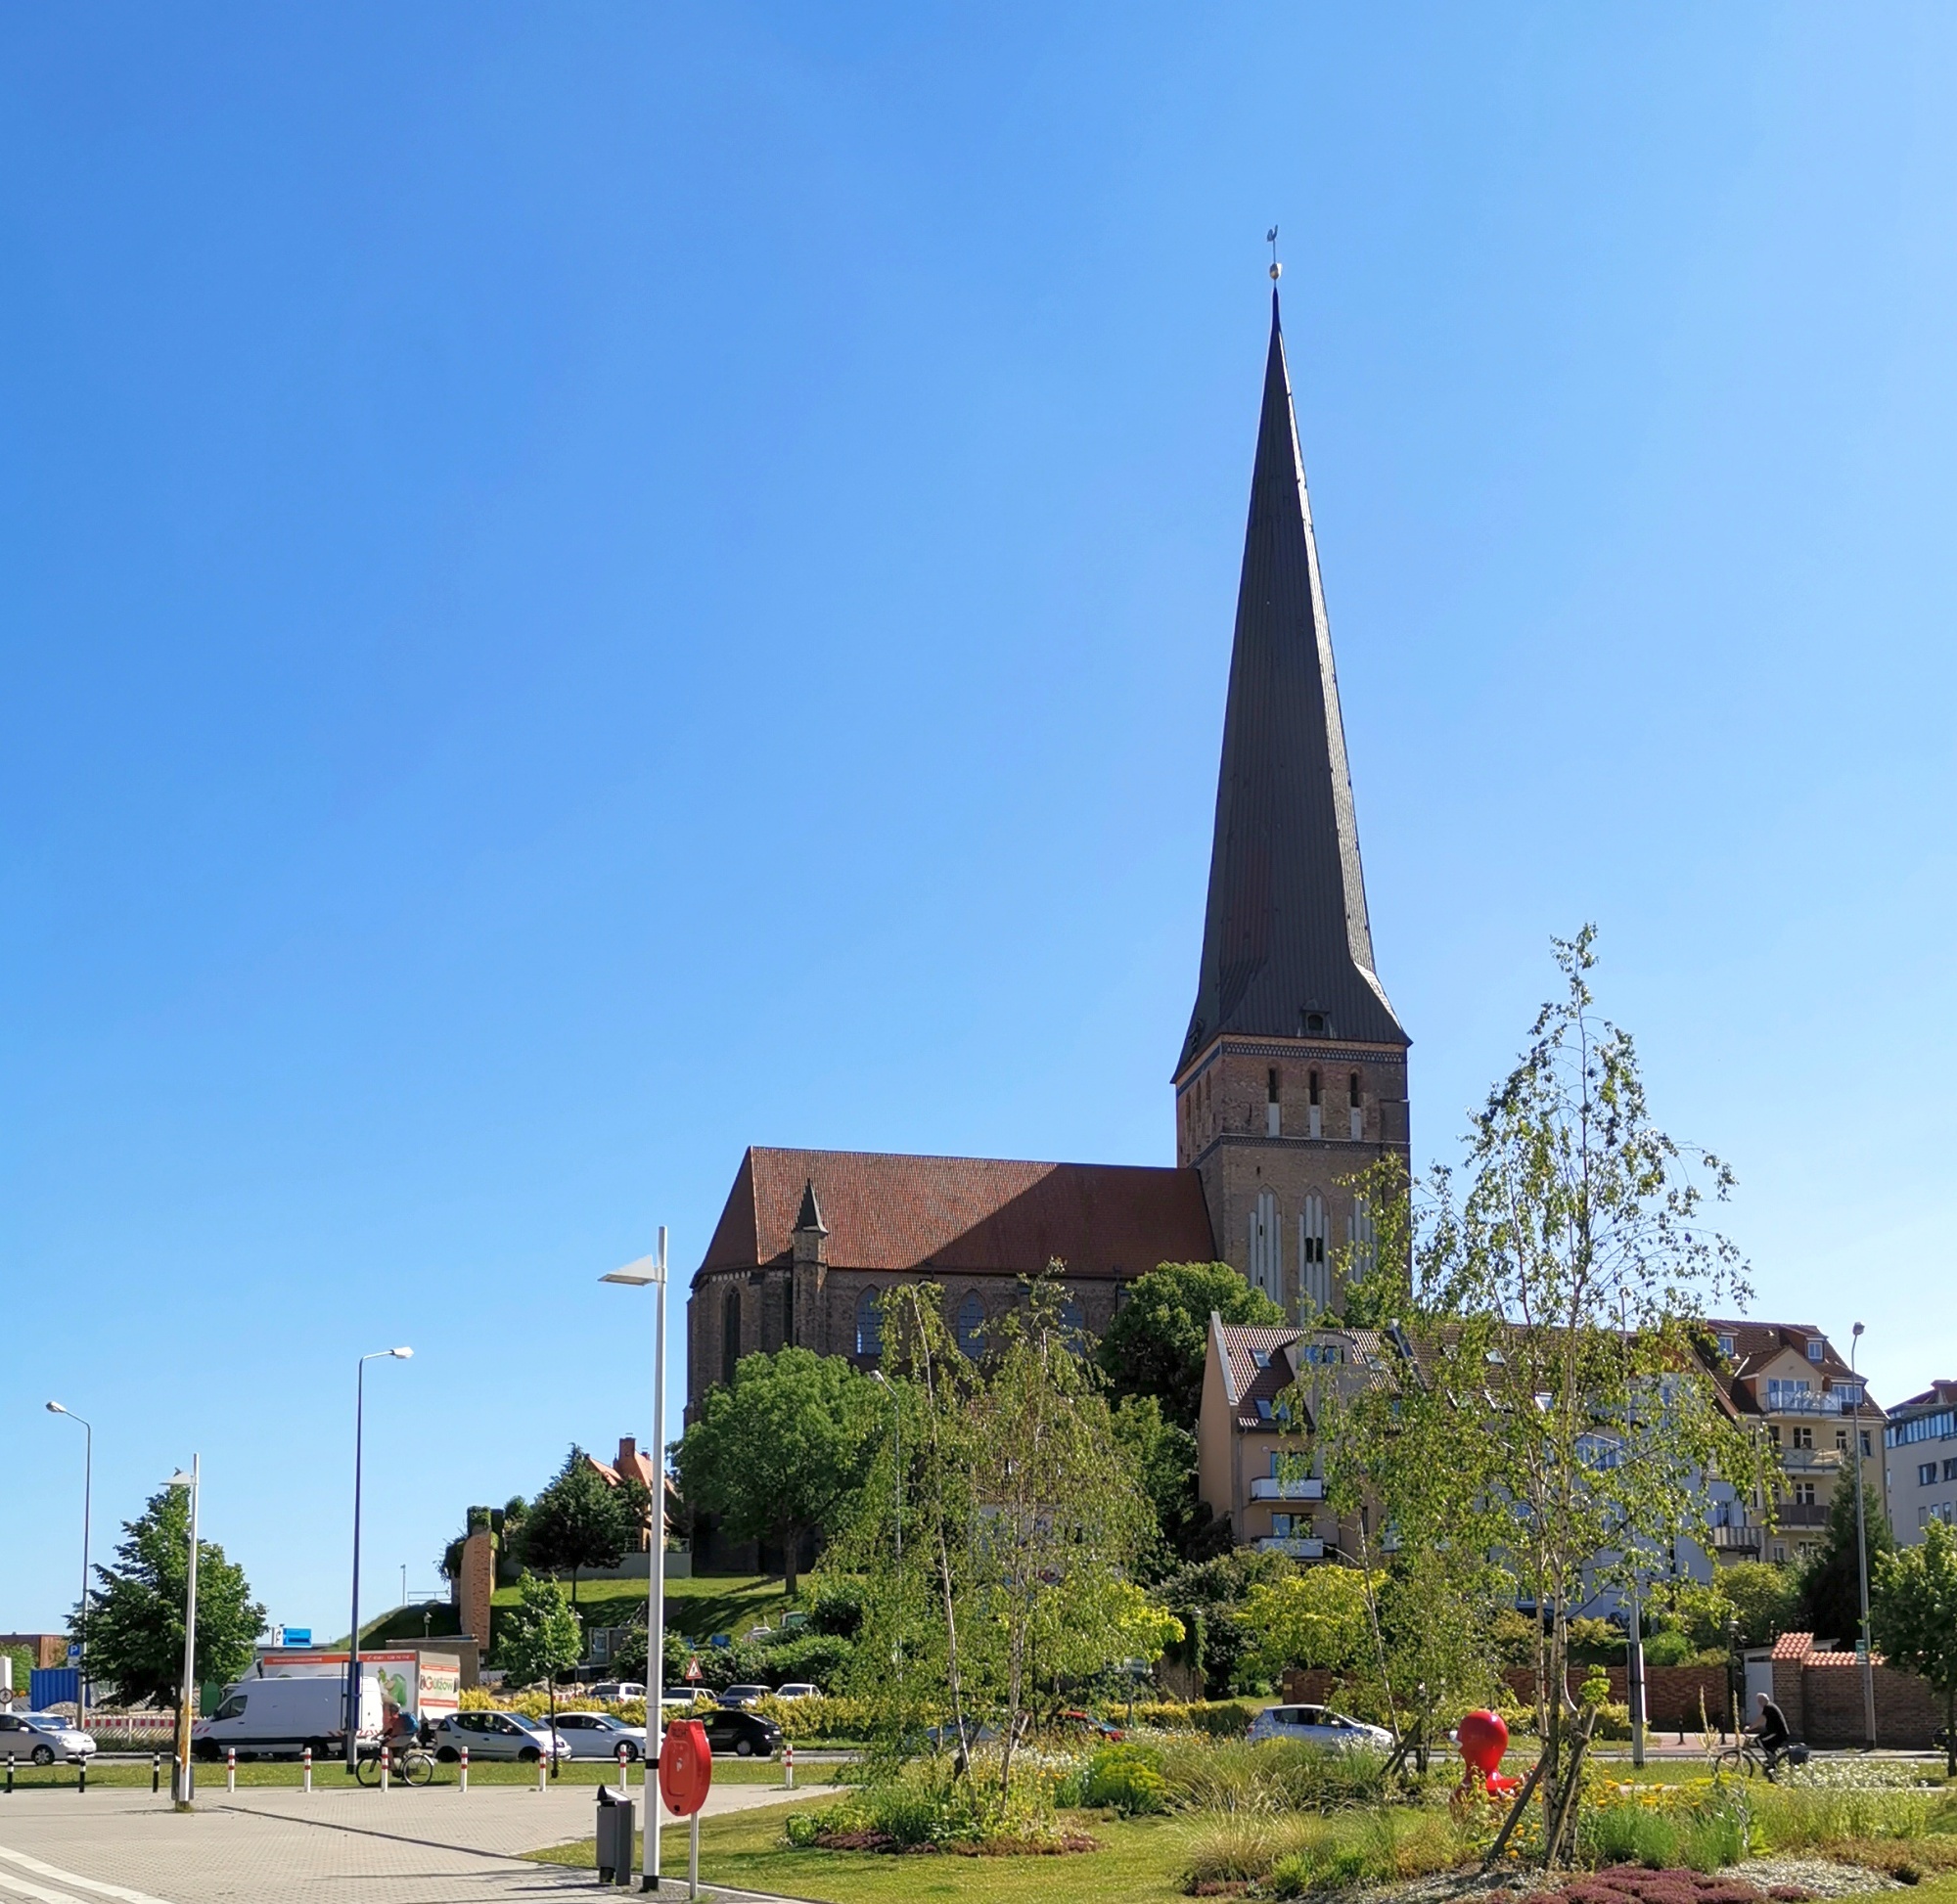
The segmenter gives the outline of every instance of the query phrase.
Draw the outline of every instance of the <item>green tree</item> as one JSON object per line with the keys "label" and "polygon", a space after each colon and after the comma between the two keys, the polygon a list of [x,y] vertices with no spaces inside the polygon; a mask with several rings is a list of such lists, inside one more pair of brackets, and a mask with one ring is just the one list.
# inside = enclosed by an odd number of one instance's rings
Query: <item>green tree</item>
{"label": "green tree", "polygon": [[[90,1596],[87,1647],[93,1676],[114,1685],[123,1702],[153,1701],[176,1709],[181,1706],[187,1591],[189,1510],[187,1490],[167,1486],[151,1497],[138,1519],[124,1523],[114,1565],[95,1567],[97,1584]],[[220,1545],[199,1538],[196,1672],[199,1684],[239,1678],[250,1664],[253,1643],[265,1629],[265,1609],[252,1600],[242,1567],[228,1562]],[[80,1608],[69,1620],[70,1635],[79,1639]]]}
{"label": "green tree", "polygon": [[1875,1646],[1891,1664],[1916,1673],[1945,1698],[1943,1738],[1947,1776],[1957,1779],[1957,1536],[1946,1522],[1932,1520],[1921,1544],[1880,1555],[1872,1587],[1871,1627]]}
{"label": "green tree", "polygon": [[1238,1271],[1226,1263],[1161,1264],[1130,1284],[1126,1300],[1101,1339],[1097,1357],[1116,1396],[1143,1395],[1156,1397],[1167,1422],[1186,1430],[1194,1430],[1200,1413],[1209,1320],[1214,1312],[1226,1323],[1281,1326],[1288,1320],[1280,1307],[1261,1292],[1252,1290]]}
{"label": "green tree", "polygon": [[[522,1685],[541,1679],[547,1683],[552,1735],[555,1740],[555,1689],[560,1675],[576,1666],[583,1651],[580,1621],[561,1583],[526,1572],[521,1578],[519,1603],[499,1624],[498,1651],[505,1669]],[[551,1776],[558,1775],[557,1757],[553,1751]]]}
{"label": "green tree", "polygon": [[[1789,1566],[1759,1562],[1739,1562],[1721,1570],[1716,1581],[1738,1623],[1737,1641],[1742,1645],[1767,1646],[1796,1625],[1799,1594],[1799,1578]],[[1724,1636],[1717,1644],[1726,1644]]]}
{"label": "green tree", "polygon": [[1315,1566],[1250,1589],[1244,1611],[1245,1622],[1255,1638],[1256,1657],[1274,1681],[1289,1668],[1320,1668],[1339,1673],[1360,1661],[1371,1645],[1371,1622],[1367,1582],[1358,1569],[1334,1564]]}
{"label": "green tree", "polygon": [[[1823,1542],[1799,1571],[1798,1626],[1823,1640],[1836,1639],[1845,1651],[1857,1645],[1861,1631],[1861,1567],[1857,1552],[1857,1514],[1851,1472],[1839,1480],[1831,1503]],[[1896,1548],[1879,1494],[1871,1487],[1864,1487],[1863,1513],[1870,1581],[1874,1579],[1879,1560]]]}
{"label": "green tree", "polygon": [[1151,1503],[1161,1537],[1160,1559],[1191,1559],[1193,1549],[1200,1545],[1211,1519],[1196,1498],[1197,1445],[1195,1434],[1164,1418],[1160,1400],[1155,1395],[1133,1394],[1122,1397],[1112,1412],[1110,1428],[1132,1461]]}
{"label": "green tree", "polygon": [[[631,1501],[620,1488],[608,1481],[581,1448],[573,1444],[561,1470],[532,1502],[520,1523],[518,1556],[525,1568],[557,1574],[568,1571],[571,1575],[570,1607],[577,1606],[577,1575],[581,1569],[616,1566],[625,1552],[636,1544],[639,1523]],[[506,1518],[506,1538],[511,1527]]]}
{"label": "green tree", "polygon": [[861,1485],[877,1421],[883,1410],[877,1385],[840,1357],[820,1356],[804,1347],[742,1357],[731,1384],[710,1388],[678,1446],[675,1464],[686,1500],[695,1507],[719,1515],[728,1531],[739,1538],[771,1539],[781,1546],[786,1590],[796,1592],[800,1545],[810,1531],[832,1532]]}

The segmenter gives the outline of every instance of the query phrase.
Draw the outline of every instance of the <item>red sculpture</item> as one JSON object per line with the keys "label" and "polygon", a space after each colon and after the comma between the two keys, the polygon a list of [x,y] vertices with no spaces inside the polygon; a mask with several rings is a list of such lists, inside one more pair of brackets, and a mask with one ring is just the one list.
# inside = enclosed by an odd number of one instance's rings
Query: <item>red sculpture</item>
{"label": "red sculpture", "polygon": [[1460,1721],[1455,1736],[1465,1763],[1460,1796],[1485,1795],[1495,1799],[1513,1792],[1521,1781],[1501,1775],[1499,1769],[1509,1743],[1509,1729],[1500,1715],[1485,1708],[1467,1712]]}

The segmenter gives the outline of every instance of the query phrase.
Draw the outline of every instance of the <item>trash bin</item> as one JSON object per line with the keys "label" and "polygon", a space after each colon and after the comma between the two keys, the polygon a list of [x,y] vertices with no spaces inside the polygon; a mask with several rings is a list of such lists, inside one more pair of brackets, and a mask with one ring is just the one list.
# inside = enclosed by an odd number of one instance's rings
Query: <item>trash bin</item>
{"label": "trash bin", "polygon": [[628,1796],[614,1792],[608,1786],[602,1785],[597,1790],[596,1837],[596,1860],[600,1884],[629,1885],[632,1881],[635,1844],[635,1802]]}

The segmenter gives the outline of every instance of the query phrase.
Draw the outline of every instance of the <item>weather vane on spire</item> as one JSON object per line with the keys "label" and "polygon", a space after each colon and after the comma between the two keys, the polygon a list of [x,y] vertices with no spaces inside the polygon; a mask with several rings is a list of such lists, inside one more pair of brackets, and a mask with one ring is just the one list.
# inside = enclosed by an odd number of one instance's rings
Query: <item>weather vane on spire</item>
{"label": "weather vane on spire", "polygon": [[1269,270],[1269,275],[1275,286],[1281,276],[1282,268],[1277,253],[1278,226],[1274,224],[1266,233],[1266,242],[1272,247],[1272,260]]}

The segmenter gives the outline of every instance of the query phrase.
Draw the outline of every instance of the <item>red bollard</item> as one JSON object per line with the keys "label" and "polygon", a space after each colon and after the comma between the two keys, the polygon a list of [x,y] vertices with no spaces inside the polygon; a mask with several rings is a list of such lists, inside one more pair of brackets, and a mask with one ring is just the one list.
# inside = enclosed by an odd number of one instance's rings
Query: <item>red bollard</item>
{"label": "red bollard", "polygon": [[391,1762],[389,1745],[384,1744],[381,1750],[380,1763],[381,1776],[380,1787],[383,1792],[389,1791]]}
{"label": "red bollard", "polygon": [[229,1747],[226,1754],[227,1768],[227,1791],[236,1792],[236,1747]]}
{"label": "red bollard", "polygon": [[785,1741],[784,1751],[786,1789],[794,1790],[795,1781],[795,1762],[793,1741]]}
{"label": "red bollard", "polygon": [[469,1759],[469,1748],[465,1745],[460,1748],[459,1763],[459,1790],[465,1793],[468,1789]]}
{"label": "red bollard", "polygon": [[312,1748],[308,1745],[302,1749],[302,1790],[309,1793],[312,1790]]}

